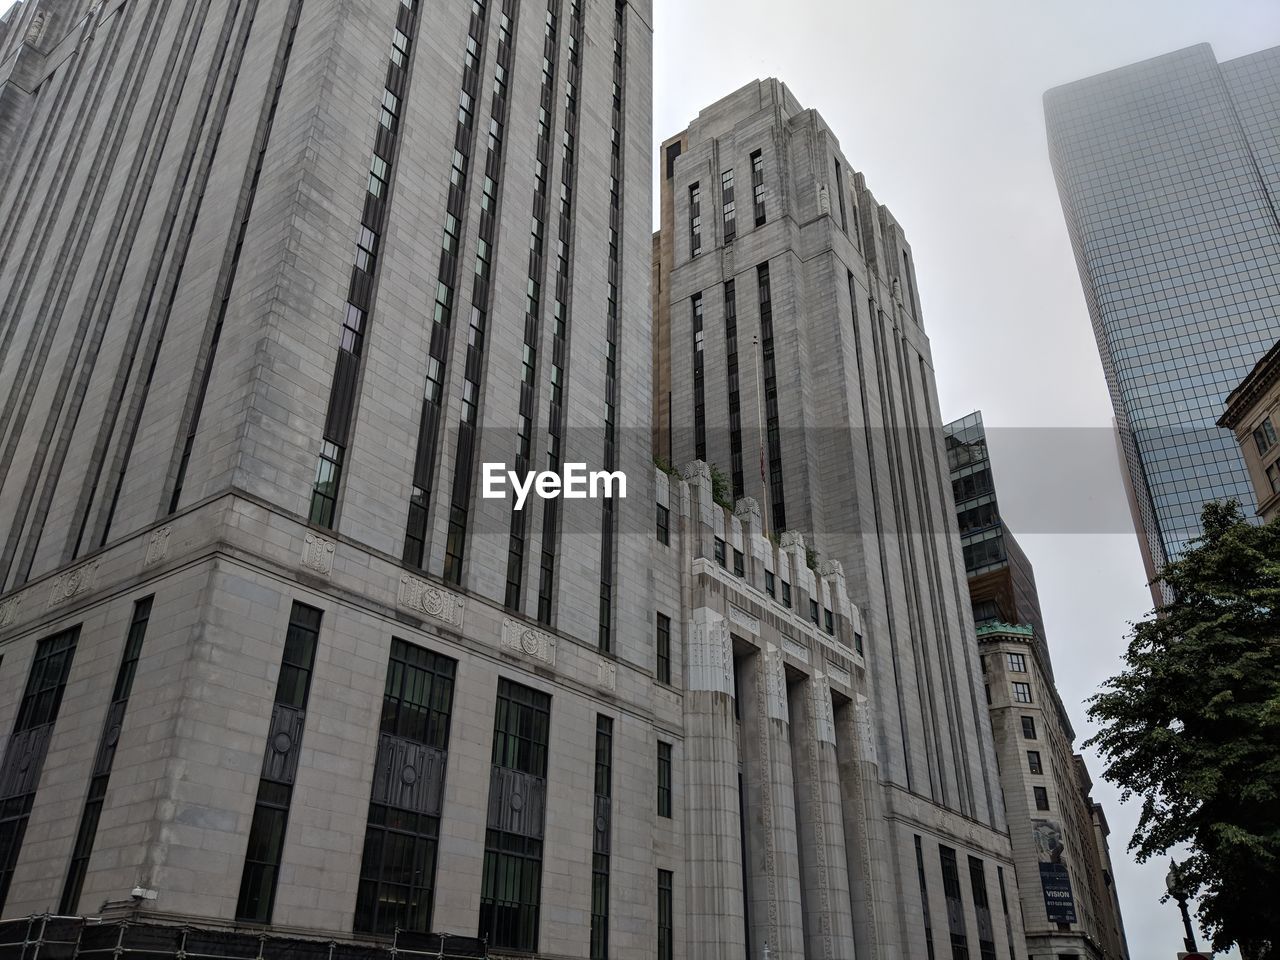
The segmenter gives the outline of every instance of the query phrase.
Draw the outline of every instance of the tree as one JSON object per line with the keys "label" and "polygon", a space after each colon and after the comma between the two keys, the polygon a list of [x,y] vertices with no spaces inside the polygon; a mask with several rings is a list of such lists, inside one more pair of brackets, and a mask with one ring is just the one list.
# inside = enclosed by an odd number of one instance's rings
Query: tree
{"label": "tree", "polygon": [[1280,960],[1280,522],[1257,527],[1245,521],[1237,503],[1208,503],[1202,514],[1203,533],[1182,557],[1166,566],[1163,576],[1176,599],[1134,626],[1123,669],[1090,700],[1089,716],[1101,729],[1088,743],[1097,747],[1108,765],[1103,775],[1121,787],[1123,798],[1142,799],[1141,818],[1129,847],[1141,863],[1185,843],[1192,851],[1181,872],[1189,893],[1199,897],[1198,917],[1217,950],[1239,944],[1246,958]]}

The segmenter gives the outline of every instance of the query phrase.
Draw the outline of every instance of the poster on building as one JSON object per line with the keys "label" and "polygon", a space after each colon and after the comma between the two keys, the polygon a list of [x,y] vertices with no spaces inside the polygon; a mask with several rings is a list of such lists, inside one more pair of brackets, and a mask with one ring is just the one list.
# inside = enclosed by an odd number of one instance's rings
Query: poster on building
{"label": "poster on building", "polygon": [[1065,850],[1061,825],[1047,820],[1033,821],[1033,833],[1037,851],[1042,889],[1048,921],[1055,923],[1077,923],[1073,894],[1068,868],[1062,861]]}
{"label": "poster on building", "polygon": [[1042,888],[1048,921],[1056,923],[1076,923],[1077,919],[1069,874],[1066,865],[1059,863],[1040,863],[1039,867]]}

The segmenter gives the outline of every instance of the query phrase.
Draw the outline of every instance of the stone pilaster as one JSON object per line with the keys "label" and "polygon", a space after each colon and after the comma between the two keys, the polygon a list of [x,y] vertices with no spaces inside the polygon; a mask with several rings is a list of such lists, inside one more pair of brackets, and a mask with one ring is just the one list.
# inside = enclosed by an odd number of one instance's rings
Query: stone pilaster
{"label": "stone pilaster", "polygon": [[841,806],[855,950],[858,960],[880,960],[890,955],[880,948],[892,928],[892,912],[885,909],[886,885],[892,882],[891,853],[884,825],[879,779],[879,769],[869,717],[865,709],[847,701],[834,710],[833,716],[841,793]]}
{"label": "stone pilaster", "polygon": [[796,807],[807,950],[805,960],[854,960],[855,954],[836,739],[830,688],[821,672],[790,687],[789,692]]}
{"label": "stone pilaster", "polygon": [[769,642],[743,666],[742,752],[745,786],[744,806],[748,822],[748,857],[749,915],[753,952],[761,956],[767,943],[772,960],[804,960],[803,921],[786,683],[781,650]]}
{"label": "stone pilaster", "polygon": [[738,737],[734,712],[732,643],[726,619],[706,608],[697,609],[689,628],[688,682],[684,699],[686,854],[688,877],[686,886],[687,956],[715,960],[738,960],[745,950],[741,850],[741,822],[738,792]]}

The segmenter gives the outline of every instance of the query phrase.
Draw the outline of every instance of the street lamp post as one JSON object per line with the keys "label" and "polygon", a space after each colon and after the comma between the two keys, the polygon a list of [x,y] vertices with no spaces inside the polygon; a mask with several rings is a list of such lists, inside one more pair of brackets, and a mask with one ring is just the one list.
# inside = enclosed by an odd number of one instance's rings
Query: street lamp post
{"label": "street lamp post", "polygon": [[1184,944],[1185,950],[1190,953],[1198,953],[1198,947],[1188,908],[1188,896],[1184,886],[1179,868],[1175,861],[1171,860],[1169,870],[1166,876],[1166,885],[1169,895],[1179,904],[1185,932]]}

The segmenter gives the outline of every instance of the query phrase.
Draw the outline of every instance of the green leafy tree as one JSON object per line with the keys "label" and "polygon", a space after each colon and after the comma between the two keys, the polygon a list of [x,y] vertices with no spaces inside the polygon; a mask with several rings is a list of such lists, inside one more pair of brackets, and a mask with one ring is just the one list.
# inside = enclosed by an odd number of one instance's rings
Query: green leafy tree
{"label": "green leafy tree", "polygon": [[1110,679],[1090,702],[1089,715],[1101,729],[1091,740],[1108,764],[1103,776],[1121,787],[1124,798],[1141,798],[1141,817],[1129,847],[1142,862],[1185,844],[1192,850],[1181,871],[1185,886],[1199,899],[1198,916],[1215,949],[1225,950],[1235,942],[1251,960],[1280,960],[1280,522],[1258,527],[1245,521],[1236,502],[1206,504],[1202,516],[1204,531],[1182,558],[1165,566],[1164,578],[1176,599],[1135,625],[1122,673]]}

